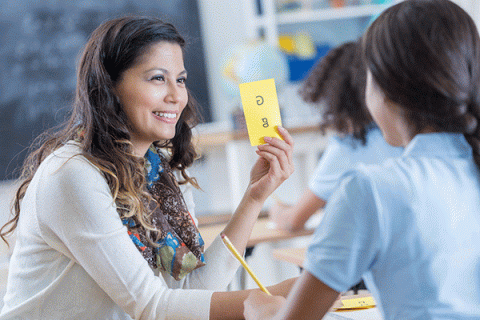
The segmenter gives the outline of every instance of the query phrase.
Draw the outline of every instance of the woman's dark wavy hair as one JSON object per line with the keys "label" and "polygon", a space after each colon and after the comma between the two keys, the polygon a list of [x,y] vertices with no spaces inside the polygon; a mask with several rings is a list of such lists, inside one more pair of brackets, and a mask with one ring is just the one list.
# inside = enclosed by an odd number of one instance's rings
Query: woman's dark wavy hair
{"label": "woman's dark wavy hair", "polygon": [[[31,147],[31,151],[24,164],[21,179],[22,183],[16,193],[13,206],[14,216],[0,231],[2,239],[16,228],[20,212],[20,203],[24,196],[27,188],[40,164],[49,154],[70,140],[80,140],[82,154],[102,171],[123,217],[135,216],[140,223],[148,229],[152,229],[149,218],[150,212],[145,204],[152,200],[145,188],[144,159],[134,155],[130,139],[130,130],[128,120],[114,91],[114,87],[126,70],[132,67],[154,44],[165,41],[178,44],[184,50],[185,41],[173,25],[152,17],[137,17],[129,16],[106,21],[93,32],[83,52],[78,69],[76,95],[73,109],[69,119],[60,130],[51,130],[38,137]],[[188,102],[177,123],[175,136],[169,141],[163,143],[157,142],[156,146],[168,148],[171,152],[170,167],[180,170],[184,179],[198,187],[195,179],[188,176],[185,171],[197,157],[192,141],[192,129],[200,120],[196,102],[188,92]]]}
{"label": "woman's dark wavy hair", "polygon": [[300,90],[300,94],[304,101],[308,102],[312,102],[320,108],[322,115],[322,119],[320,125],[320,129],[324,134],[328,128],[345,135],[351,135],[365,144],[367,129],[371,123],[372,119],[365,105],[365,91],[366,71],[363,61],[361,51],[361,40],[354,42],[348,42],[330,50],[314,67],[303,84]]}
{"label": "woman's dark wavy hair", "polygon": [[438,131],[463,133],[472,147],[476,163],[480,166],[480,131],[478,126],[480,114],[480,41],[478,32],[474,22],[466,12],[453,2],[445,0],[407,0],[389,8],[374,21],[365,34],[363,43],[365,60],[375,82],[384,93],[386,99],[400,106],[408,119],[412,137],[427,126]]}

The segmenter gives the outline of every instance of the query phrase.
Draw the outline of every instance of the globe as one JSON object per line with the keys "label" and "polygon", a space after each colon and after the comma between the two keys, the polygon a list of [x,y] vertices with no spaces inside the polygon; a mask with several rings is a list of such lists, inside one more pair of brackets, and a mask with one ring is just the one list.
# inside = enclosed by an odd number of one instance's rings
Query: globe
{"label": "globe", "polygon": [[239,97],[239,84],[244,83],[274,78],[277,91],[283,87],[287,82],[289,78],[289,71],[287,58],[279,49],[265,42],[256,41],[258,42],[250,42],[236,45],[225,52],[223,61],[221,65],[222,71],[222,85],[225,92],[232,97]]}

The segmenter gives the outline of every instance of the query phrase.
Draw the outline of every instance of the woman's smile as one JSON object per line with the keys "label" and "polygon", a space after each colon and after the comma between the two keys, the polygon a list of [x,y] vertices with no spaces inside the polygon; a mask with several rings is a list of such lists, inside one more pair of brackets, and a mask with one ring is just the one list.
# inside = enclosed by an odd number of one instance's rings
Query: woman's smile
{"label": "woman's smile", "polygon": [[184,65],[182,48],[177,44],[168,42],[160,42],[150,46],[144,55],[139,58],[138,62],[124,72],[114,88],[129,122],[131,130],[131,141],[138,156],[142,156],[153,142],[169,140],[175,136],[177,123],[188,101],[188,95],[186,85],[187,74]]}
{"label": "woman's smile", "polygon": [[154,110],[153,115],[157,120],[162,121],[168,123],[175,123],[176,125],[177,119],[177,113],[175,112],[163,112],[155,111]]}

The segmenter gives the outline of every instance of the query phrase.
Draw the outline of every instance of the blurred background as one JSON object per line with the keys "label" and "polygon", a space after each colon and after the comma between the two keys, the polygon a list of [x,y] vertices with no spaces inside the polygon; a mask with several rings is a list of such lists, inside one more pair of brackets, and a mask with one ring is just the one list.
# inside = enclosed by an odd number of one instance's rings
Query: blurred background
{"label": "blurred background", "polygon": [[[202,106],[203,123],[196,130],[201,157],[191,169],[191,174],[197,178],[203,190],[194,191],[197,216],[231,213],[238,203],[248,182],[248,173],[257,156],[246,138],[238,88],[239,83],[275,78],[283,125],[291,130],[296,141],[295,159],[296,172],[276,193],[285,202],[294,203],[305,187],[328,139],[315,129],[319,120],[318,109],[301,101],[297,93],[299,85],[315,62],[335,46],[358,38],[381,11],[400,0],[246,0],[236,1],[214,0],[107,0],[103,1],[83,0],[70,1],[50,0],[1,0],[0,5],[0,221],[2,225],[7,220],[20,166],[33,139],[41,132],[62,122],[70,109],[75,89],[77,60],[90,33],[104,20],[128,14],[157,16],[175,25],[188,40],[185,62],[189,75],[189,87]],[[478,22],[480,18],[480,2],[473,0],[454,0]],[[6,277],[9,250],[1,243],[3,252],[0,256],[0,291]],[[294,274],[299,271],[295,268],[280,273],[280,277]],[[266,284],[279,280],[265,273]]]}

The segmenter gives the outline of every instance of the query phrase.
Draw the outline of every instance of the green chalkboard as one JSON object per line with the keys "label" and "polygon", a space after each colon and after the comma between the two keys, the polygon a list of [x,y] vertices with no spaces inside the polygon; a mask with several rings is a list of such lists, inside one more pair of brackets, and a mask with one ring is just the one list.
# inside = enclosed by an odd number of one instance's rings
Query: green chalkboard
{"label": "green chalkboard", "polygon": [[175,25],[188,42],[185,58],[185,64],[191,80],[188,86],[201,105],[203,118],[208,123],[211,119],[203,49],[198,12],[197,0],[114,0],[102,1],[92,0],[58,1],[50,0],[41,1],[33,0],[1,0],[0,5],[0,180],[16,178],[15,171],[22,163],[26,154],[26,149],[39,133],[63,121],[72,104],[76,80],[76,67],[80,53],[90,34],[101,22],[113,18],[130,14],[156,16]]}

